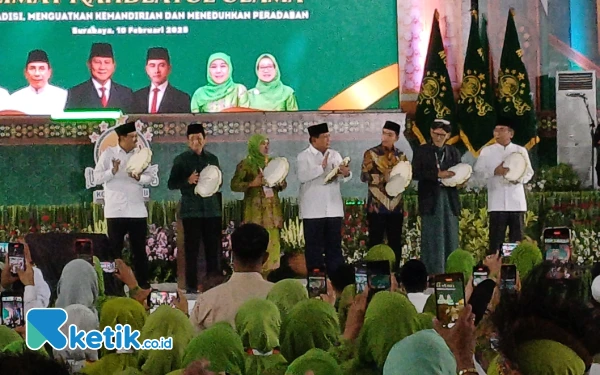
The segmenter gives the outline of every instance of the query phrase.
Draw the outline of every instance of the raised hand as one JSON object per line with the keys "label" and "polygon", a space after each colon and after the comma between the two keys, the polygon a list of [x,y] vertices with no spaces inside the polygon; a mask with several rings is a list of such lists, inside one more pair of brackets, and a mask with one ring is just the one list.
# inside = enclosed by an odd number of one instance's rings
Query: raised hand
{"label": "raised hand", "polygon": [[118,172],[120,165],[121,162],[120,159],[112,159],[112,174],[114,175]]}
{"label": "raised hand", "polygon": [[199,177],[199,173],[195,170],[188,178],[188,183],[192,185],[194,185],[198,183]]}

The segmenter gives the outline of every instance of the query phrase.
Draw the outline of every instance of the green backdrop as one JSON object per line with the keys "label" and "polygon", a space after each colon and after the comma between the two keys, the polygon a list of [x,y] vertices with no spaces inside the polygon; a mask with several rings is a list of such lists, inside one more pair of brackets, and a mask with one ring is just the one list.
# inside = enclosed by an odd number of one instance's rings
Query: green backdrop
{"label": "green backdrop", "polygon": [[[91,44],[95,42],[108,42],[113,45],[117,66],[114,80],[136,90],[149,84],[144,68],[147,47],[164,46],[170,50],[173,72],[170,80],[173,85],[191,94],[206,82],[206,60],[212,52],[225,52],[231,56],[234,68],[234,80],[250,89],[257,83],[254,68],[256,58],[262,53],[271,53],[279,60],[283,82],[295,89],[300,110],[316,109],[340,92],[371,73],[397,62],[396,0],[302,0],[196,0],[190,1],[166,0],[144,3],[140,0],[125,0],[121,3],[98,4],[98,0],[88,0],[91,7],[78,0],[52,0],[50,4],[1,4],[0,19],[11,11],[21,15],[26,21],[0,22],[0,51],[11,51],[1,55],[0,85],[12,92],[26,85],[23,70],[28,51],[39,48],[44,49],[49,55],[54,72],[51,82],[60,87],[69,88],[89,78],[86,62]],[[36,12],[92,12],[96,18],[96,12],[186,12],[190,11],[241,12],[278,11],[309,11],[307,20],[157,20],[105,21],[101,20],[81,21],[40,21],[26,20]],[[92,27],[98,28],[180,26],[188,26],[189,34],[135,35],[131,34],[97,35],[71,35],[72,27]],[[385,108],[398,108],[398,101],[385,101]],[[124,4],[129,1],[137,1],[132,4]]]}

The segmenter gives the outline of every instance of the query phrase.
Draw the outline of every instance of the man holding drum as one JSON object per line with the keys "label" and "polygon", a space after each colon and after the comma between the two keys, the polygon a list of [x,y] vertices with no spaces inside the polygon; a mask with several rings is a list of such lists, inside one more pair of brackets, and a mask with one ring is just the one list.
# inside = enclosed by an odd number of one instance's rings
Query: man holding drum
{"label": "man holding drum", "polygon": [[[180,215],[183,224],[186,267],[186,279],[187,291],[191,293],[202,291],[202,286],[198,282],[198,271],[197,267],[201,241],[204,245],[207,276],[215,276],[220,271],[221,221],[221,202],[218,193],[207,196],[196,195],[195,191],[203,169],[209,166],[219,167],[218,157],[204,149],[206,142],[205,131],[202,124],[192,123],[187,127],[188,150],[182,153],[175,158],[168,182],[168,189],[173,190],[181,190],[181,200]],[[214,189],[208,188],[213,192],[219,188],[214,185]]]}
{"label": "man holding drum", "polygon": [[118,144],[103,151],[94,169],[94,180],[96,185],[104,184],[104,211],[107,222],[107,233],[111,246],[113,259],[121,259],[125,235],[128,234],[133,257],[134,269],[139,285],[143,288],[149,287],[148,280],[148,261],[146,253],[147,219],[148,215],[143,196],[143,186],[151,184],[152,176],[148,170],[139,175],[134,175],[127,172],[126,167],[130,158],[134,155],[134,151],[137,145],[137,130],[134,122],[130,122],[114,128],[118,138]]}
{"label": "man holding drum", "polygon": [[495,253],[500,250],[505,239],[507,226],[509,230],[509,241],[513,243],[521,241],[524,236],[524,215],[527,210],[527,204],[523,185],[531,180],[534,174],[527,150],[523,147],[511,142],[514,135],[514,121],[509,118],[499,118],[498,123],[493,132],[495,144],[484,147],[481,151],[474,168],[479,177],[487,181],[489,222],[489,253]]}
{"label": "man holding drum", "polygon": [[[326,122],[308,127],[310,146],[297,156],[297,171],[300,184],[299,202],[300,216],[303,221],[305,242],[305,253],[307,269],[322,268],[325,262],[327,268],[327,273],[332,275],[344,261],[341,248],[341,231],[344,212],[344,206],[340,189],[340,181],[345,182],[351,179],[352,175],[351,171],[338,152],[329,148],[330,144],[330,134]],[[336,174],[330,182],[328,182],[332,171]]]}
{"label": "man holding drum", "polygon": [[395,145],[399,138],[400,130],[400,125],[391,121],[386,121],[382,129],[381,144],[368,150],[364,154],[361,172],[361,181],[368,183],[367,215],[369,235],[369,248],[384,243],[384,236],[387,237],[387,243],[393,249],[396,256],[395,268],[397,269],[402,255],[403,201],[402,194],[393,197],[388,195],[385,188],[386,183],[390,181],[390,175],[393,168],[403,159],[404,155]]}

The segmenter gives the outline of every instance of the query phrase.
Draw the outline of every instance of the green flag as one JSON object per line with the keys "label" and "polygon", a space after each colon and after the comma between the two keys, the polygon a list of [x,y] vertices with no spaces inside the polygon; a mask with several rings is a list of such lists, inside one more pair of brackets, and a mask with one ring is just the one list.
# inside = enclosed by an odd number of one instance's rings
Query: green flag
{"label": "green flag", "polygon": [[431,125],[435,119],[442,119],[450,121],[453,126],[453,137],[447,142],[453,144],[459,139],[458,134],[458,130],[455,121],[455,115],[454,98],[450,79],[446,65],[446,56],[439,24],[439,14],[437,9],[434,14],[432,28],[421,86],[417,101],[416,116],[416,122],[417,126],[413,128],[413,132],[422,144],[426,143],[426,139],[429,138],[429,130]]}
{"label": "green flag", "polygon": [[479,33],[479,23],[477,11],[473,10],[471,14],[471,27],[465,59],[462,83],[457,108],[458,118],[460,126],[460,136],[463,143],[472,154],[477,157],[481,148],[489,142],[496,124],[495,101],[493,89],[490,85],[489,72],[481,41]]}
{"label": "green flag", "polygon": [[514,143],[524,146],[529,150],[540,140],[537,137],[536,121],[528,74],[525,66],[522,60],[523,52],[521,48],[514,19],[514,10],[510,9],[508,18],[498,77],[498,118],[506,118],[513,121],[515,130]]}

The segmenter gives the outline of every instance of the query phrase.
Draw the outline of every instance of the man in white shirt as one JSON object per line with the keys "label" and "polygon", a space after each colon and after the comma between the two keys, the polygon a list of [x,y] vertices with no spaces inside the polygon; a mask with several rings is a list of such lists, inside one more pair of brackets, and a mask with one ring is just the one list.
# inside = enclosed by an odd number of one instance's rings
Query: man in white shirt
{"label": "man in white shirt", "polygon": [[189,113],[191,100],[188,94],[175,88],[169,83],[168,78],[172,70],[169,52],[166,48],[160,47],[154,47],[147,50],[146,68],[146,72],[152,84],[137,91],[133,94],[134,104],[134,113],[147,113],[151,114],[164,113]]}
{"label": "man in white shirt", "polygon": [[267,249],[269,242],[269,235],[266,229],[257,224],[249,223],[240,226],[231,234],[231,243],[233,255],[233,267],[234,271],[231,277],[227,282],[207,291],[199,296],[192,310],[190,317],[191,323],[198,331],[202,331],[219,322],[226,322],[235,327],[235,317],[239,308],[247,301],[254,298],[266,299],[274,284],[264,280],[261,274],[263,265],[268,259]]}
{"label": "man in white shirt", "polygon": [[143,196],[143,186],[150,184],[152,177],[148,170],[138,176],[131,174],[126,171],[127,164],[137,145],[137,132],[134,121],[115,128],[115,132],[118,136],[118,145],[107,149],[101,154],[94,170],[94,179],[97,185],[102,183],[104,187],[104,211],[107,222],[107,233],[111,244],[113,259],[121,259],[124,237],[128,233],[132,253],[135,276],[142,288],[148,288],[148,261],[146,253],[147,219],[147,211]]}
{"label": "man in white shirt", "polygon": [[48,115],[62,111],[65,106],[67,98],[67,91],[49,84],[49,80],[52,75],[52,69],[46,52],[42,50],[33,50],[28,55],[24,73],[29,85],[13,93],[10,98],[9,109],[19,111],[29,115]]}
{"label": "man in white shirt", "polygon": [[[297,156],[297,171],[300,184],[299,201],[300,217],[303,221],[304,230],[306,266],[310,270],[317,268],[322,269],[326,264],[328,274],[332,274],[344,261],[341,249],[341,229],[344,213],[344,206],[341,194],[339,176],[343,177],[342,181],[346,182],[351,179],[352,174],[348,166],[341,165],[343,159],[337,151],[330,149],[330,135],[327,123],[321,123],[308,128],[310,146]],[[338,175],[331,183],[325,184],[325,178],[334,168],[340,166]]]}
{"label": "man in white shirt", "polygon": [[[527,210],[527,204],[523,185],[531,180],[534,174],[527,150],[523,147],[515,144],[511,141],[514,135],[513,120],[506,118],[499,118],[498,123],[493,132],[496,143],[483,148],[474,168],[479,177],[487,181],[489,222],[489,241],[490,245],[489,252],[494,253],[500,249],[505,239],[507,226],[509,230],[509,241],[513,243],[521,241],[524,236],[524,215]],[[513,153],[520,153],[526,159],[526,170],[522,177],[516,182],[510,182],[503,177],[510,171],[503,164],[504,160]]]}
{"label": "man in white shirt", "polygon": [[415,307],[418,313],[422,313],[425,305],[430,295],[426,294],[425,292],[428,286],[428,272],[424,263],[416,259],[411,259],[402,266],[399,273],[400,278],[400,282],[407,294],[408,298]]}
{"label": "man in white shirt", "polygon": [[8,109],[9,100],[10,96],[9,92],[5,89],[1,87],[0,88],[0,110],[4,110]]}

